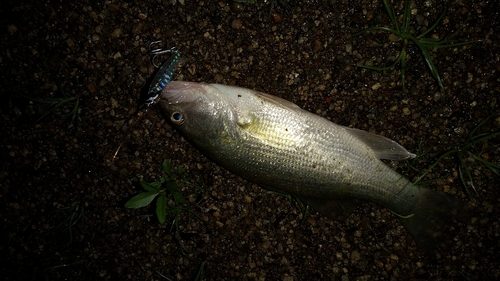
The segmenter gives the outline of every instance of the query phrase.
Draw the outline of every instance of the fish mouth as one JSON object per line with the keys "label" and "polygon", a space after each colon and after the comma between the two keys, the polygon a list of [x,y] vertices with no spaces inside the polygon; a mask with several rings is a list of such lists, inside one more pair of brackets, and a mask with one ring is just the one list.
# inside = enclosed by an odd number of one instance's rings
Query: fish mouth
{"label": "fish mouth", "polygon": [[170,105],[174,104],[187,103],[192,101],[196,99],[197,94],[204,92],[203,84],[191,82],[177,81],[171,81],[162,91],[161,96],[160,103],[165,103]]}

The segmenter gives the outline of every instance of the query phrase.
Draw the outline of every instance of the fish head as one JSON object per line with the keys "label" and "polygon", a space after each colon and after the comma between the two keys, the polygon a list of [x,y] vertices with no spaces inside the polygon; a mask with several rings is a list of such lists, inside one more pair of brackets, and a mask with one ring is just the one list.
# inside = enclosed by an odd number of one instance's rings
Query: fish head
{"label": "fish head", "polygon": [[234,123],[234,115],[231,104],[231,99],[223,92],[212,85],[201,83],[178,81],[171,81],[162,91],[159,103],[160,108],[172,126],[205,153],[221,147],[221,142],[230,142],[234,140],[236,133]]}

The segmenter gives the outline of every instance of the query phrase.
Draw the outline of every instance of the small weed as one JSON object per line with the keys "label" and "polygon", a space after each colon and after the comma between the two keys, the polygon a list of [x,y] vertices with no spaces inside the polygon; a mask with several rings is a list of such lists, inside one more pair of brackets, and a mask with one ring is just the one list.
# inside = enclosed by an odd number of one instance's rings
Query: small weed
{"label": "small weed", "polygon": [[421,181],[429,172],[431,170],[439,164],[444,158],[452,156],[456,159],[458,174],[460,180],[469,196],[472,198],[474,197],[470,189],[471,187],[477,197],[478,193],[474,185],[472,174],[470,169],[466,162],[468,156],[482,164],[495,175],[500,177],[500,165],[491,162],[481,156],[482,153],[476,149],[476,145],[478,144],[500,136],[500,131],[481,134],[477,134],[478,130],[489,120],[495,115],[491,115],[476,125],[466,138],[465,142],[461,144],[458,148],[449,150],[444,153],[415,181],[415,184],[421,183]]}
{"label": "small weed", "polygon": [[77,206],[71,206],[58,209],[55,211],[62,212],[67,212],[69,213],[65,220],[55,227],[55,229],[58,229],[64,226],[64,228],[68,231],[69,237],[69,242],[72,242],[73,238],[73,231],[74,227],[78,227],[78,223],[82,221],[87,219],[85,215],[85,211],[83,207],[79,205],[75,205]]}
{"label": "small weed", "polygon": [[[173,170],[170,160],[164,160],[162,166],[163,170],[166,174],[165,176],[161,177],[159,181],[148,183],[144,181],[139,182],[146,191],[130,199],[125,205],[126,208],[140,208],[149,205],[157,196],[158,198],[156,204],[156,212],[158,220],[162,224],[165,222],[167,213],[172,213],[174,216],[174,225],[177,225],[179,221],[179,216],[182,211],[186,211],[191,214],[195,214],[187,207],[187,202],[180,190],[179,183],[189,184],[187,178],[188,174],[184,170],[182,166],[177,167],[176,171]],[[172,199],[172,206],[167,206],[168,199]]]}
{"label": "small weed", "polygon": [[174,170],[169,160],[164,160],[162,166],[165,175],[158,181],[150,183],[142,181],[140,182],[141,186],[147,191],[137,195],[126,202],[125,207],[128,208],[139,208],[147,206],[156,198],[156,214],[159,222],[162,224],[166,221],[167,214],[173,214],[173,219],[171,229],[175,231],[175,237],[181,248],[184,255],[190,259],[192,259],[185,253],[190,253],[185,248],[182,242],[180,229],[181,217],[181,212],[186,212],[188,215],[188,225],[191,220],[191,216],[194,216],[203,221],[206,221],[199,216],[188,206],[188,202],[182,194],[179,183],[190,184],[187,179],[188,174],[184,170],[182,166],[179,166]]}
{"label": "small weed", "polygon": [[[27,94],[31,89],[18,88],[24,85],[21,84],[13,85],[9,80],[3,77],[2,81],[6,88],[12,92],[14,96],[19,96],[28,99],[33,102],[39,103],[35,112],[40,115],[35,122],[38,123],[47,116],[54,114],[63,118],[71,117],[70,125],[79,119],[81,96],[77,94],[73,96],[66,92],[63,88],[64,81],[60,81],[60,77],[63,77],[62,68],[54,75],[54,83],[47,81],[47,85],[41,87],[42,90],[51,89],[50,97],[44,98],[31,96]],[[52,73],[48,66],[44,71],[45,72]]]}
{"label": "small weed", "polygon": [[38,102],[42,104],[41,108],[41,115],[36,121],[37,123],[52,113],[64,118],[67,117],[71,117],[70,125],[77,119],[79,113],[80,99],[78,96],[72,96],[68,95],[65,91],[61,91],[63,96],[58,98],[37,98],[26,96],[25,97],[33,101]]}
{"label": "small weed", "polygon": [[150,183],[142,181],[140,182],[141,186],[147,191],[137,195],[129,200],[125,205],[126,208],[139,208],[147,206],[156,198],[156,214],[159,222],[162,224],[166,221],[167,214],[173,214],[173,219],[171,229],[175,229],[175,236],[184,253],[186,251],[181,241],[180,230],[179,226],[181,221],[180,217],[182,212],[187,212],[188,216],[188,224],[192,215],[203,221],[206,221],[196,214],[188,205],[187,201],[180,191],[179,183],[190,184],[187,179],[188,175],[180,165],[177,169],[173,169],[170,160],[164,160],[162,166],[163,170],[166,174],[165,176],[161,177],[159,181]]}
{"label": "small weed", "polygon": [[391,65],[385,67],[381,67],[362,65],[358,65],[361,67],[372,70],[381,71],[392,69],[399,64],[401,68],[401,74],[403,91],[407,94],[406,81],[406,58],[408,46],[412,43],[416,45],[424,57],[426,63],[432,75],[437,82],[443,95],[445,90],[439,73],[433,62],[429,49],[434,48],[438,48],[455,47],[476,42],[474,41],[460,42],[454,43],[453,39],[463,27],[463,26],[453,33],[443,39],[427,38],[423,37],[436,28],[443,18],[446,12],[446,8],[445,10],[431,27],[419,35],[415,36],[410,31],[411,0],[405,0],[404,11],[402,19],[402,23],[400,26],[396,19],[396,15],[392,7],[390,7],[387,0],[383,0],[385,8],[389,16],[394,29],[386,27],[371,27],[355,34],[355,36],[368,31],[379,30],[391,33],[403,41],[401,50],[397,58]]}

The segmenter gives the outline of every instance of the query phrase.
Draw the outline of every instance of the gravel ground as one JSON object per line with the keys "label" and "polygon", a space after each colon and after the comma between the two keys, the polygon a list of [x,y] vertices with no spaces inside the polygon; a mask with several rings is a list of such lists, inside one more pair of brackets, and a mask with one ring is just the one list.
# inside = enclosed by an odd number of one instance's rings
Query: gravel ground
{"label": "gravel ground", "polygon": [[[456,230],[455,245],[446,253],[432,254],[421,251],[390,211],[362,201],[348,219],[336,222],[312,211],[305,217],[300,204],[283,196],[269,193],[213,164],[171,128],[155,106],[147,113],[137,111],[139,99],[155,70],[147,45],[156,39],[178,47],[183,56],[175,80],[230,84],[259,90],[284,98],[337,123],[387,136],[421,156],[407,163],[386,162],[414,181],[446,151],[460,147],[474,127],[483,119],[494,114],[477,133],[497,132],[500,125],[499,101],[500,83],[500,14],[499,1],[415,1],[412,10],[412,29],[418,32],[430,27],[447,5],[447,14],[430,36],[442,38],[465,26],[457,36],[460,41],[477,40],[481,42],[431,51],[446,88],[443,96],[415,46],[408,47],[408,94],[403,93],[399,69],[377,72],[358,68],[357,64],[387,65],[396,57],[401,43],[384,32],[354,34],[373,25],[391,26],[382,1],[278,1],[270,15],[271,1],[258,0],[252,4],[240,4],[227,1],[162,0],[150,1],[6,1],[0,9],[2,35],[0,59],[1,69],[1,124],[0,217],[1,221],[0,268],[5,280],[252,280],[500,280],[500,180],[466,152],[466,157],[478,194],[472,201],[459,180],[457,163],[450,157],[442,160],[425,178],[438,180],[426,185],[432,189],[446,192],[470,202],[472,223]],[[161,162],[170,158],[174,166],[183,166],[192,185],[182,185],[182,191],[196,217],[188,218],[187,212],[181,213],[177,231],[170,216],[162,226],[153,216],[154,208],[126,209],[123,204],[141,191],[140,180],[151,182],[162,176]],[[473,150],[479,157],[500,165],[500,137],[478,143]],[[50,100],[67,97],[67,101],[38,121]],[[403,2],[394,0],[397,13],[401,14]],[[71,110],[78,106],[73,123]]]}

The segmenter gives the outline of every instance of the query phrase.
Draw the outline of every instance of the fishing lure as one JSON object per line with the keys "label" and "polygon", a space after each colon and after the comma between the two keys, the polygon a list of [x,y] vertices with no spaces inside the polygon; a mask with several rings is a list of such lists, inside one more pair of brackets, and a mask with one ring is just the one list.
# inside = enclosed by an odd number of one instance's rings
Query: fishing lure
{"label": "fishing lure", "polygon": [[[163,89],[171,80],[180,60],[180,51],[175,47],[168,49],[154,48],[152,47],[162,41],[155,41],[150,43],[149,47],[149,51],[152,56],[152,63],[158,70],[151,83],[147,94],[147,98],[134,115],[134,116],[129,117],[129,121],[123,123],[118,129],[120,131],[123,126],[125,125],[133,127],[138,125],[139,123],[146,114],[139,114],[144,107],[146,113],[152,105],[157,102]],[[123,147],[127,145],[121,142],[110,160],[112,165]],[[167,61],[160,66],[156,62],[158,57],[165,54],[171,54]]]}
{"label": "fishing lure", "polygon": [[[175,47],[170,48],[165,50],[161,49],[157,49],[151,50],[151,46],[162,41],[156,41],[149,44],[150,52],[153,56],[152,61],[155,67],[159,68],[156,74],[151,83],[148,91],[147,98],[143,105],[146,109],[146,111],[158,100],[161,93],[165,86],[170,82],[177,67],[181,56],[179,50]],[[160,67],[156,64],[155,60],[158,55],[169,54],[167,53],[171,53],[171,55],[167,61]]]}

